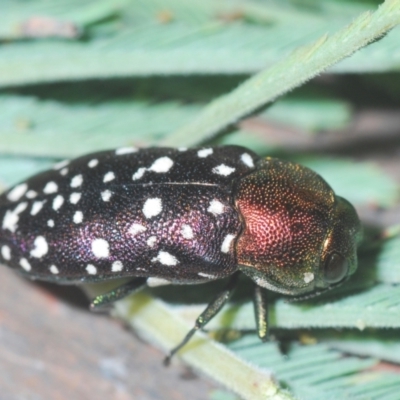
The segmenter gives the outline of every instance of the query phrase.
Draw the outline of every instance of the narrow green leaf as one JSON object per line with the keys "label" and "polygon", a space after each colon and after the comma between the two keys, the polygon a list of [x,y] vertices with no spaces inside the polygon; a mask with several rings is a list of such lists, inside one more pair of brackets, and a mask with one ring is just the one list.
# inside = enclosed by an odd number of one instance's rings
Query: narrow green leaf
{"label": "narrow green leaf", "polygon": [[365,13],[359,17],[351,24],[331,37],[324,36],[310,46],[300,48],[296,52],[267,70],[261,72],[246,81],[232,92],[215,100],[209,105],[191,122],[166,139],[163,143],[173,145],[180,144],[191,145],[208,139],[229,126],[236,123],[242,118],[254,112],[288,91],[310,79],[331,65],[352,54],[357,50],[386,33],[400,22],[400,0],[386,0],[374,14]]}
{"label": "narrow green leaf", "polygon": [[398,339],[399,335],[399,330],[373,330],[360,332],[358,331],[333,331],[331,330],[315,331],[311,333],[319,342],[325,343],[332,348],[351,354],[363,356],[369,356],[395,363],[400,364],[400,344]]}
{"label": "narrow green leaf", "polygon": [[41,100],[31,97],[2,95],[0,99],[0,105],[2,112],[0,119],[0,152],[11,154],[22,154],[38,156],[47,156],[55,158],[71,157],[95,151],[131,145],[148,145],[188,120],[198,110],[196,106],[185,106],[176,102],[166,102],[159,104],[153,104],[143,101],[114,101],[91,103],[65,103]]}
{"label": "narrow green leaf", "polygon": [[[335,32],[355,16],[354,12],[336,13],[315,13],[270,3],[230,2],[218,13],[219,6],[215,6],[204,12],[203,2],[191,1],[188,8],[185,2],[179,2],[178,11],[169,12],[171,6],[167,0],[161,3],[155,0],[131,1],[131,7],[121,8],[121,20],[91,28],[87,40],[79,42],[47,40],[28,42],[9,43],[0,46],[0,86],[20,85],[27,83],[49,82],[67,80],[158,75],[219,74],[233,74],[254,73],[281,60],[299,47],[327,33]],[[333,37],[315,54],[322,54],[322,59],[314,67],[308,68],[317,57],[308,57],[318,46],[319,41],[314,46],[304,50],[305,54],[291,57],[293,61],[292,69],[301,72],[300,80],[307,80],[327,67],[388,30],[398,21],[395,1],[391,4],[387,3],[370,19],[358,20],[345,32],[345,37]],[[351,71],[359,72],[398,70],[400,55],[396,50],[400,32],[396,30],[377,44],[336,67],[339,72]],[[283,70],[270,84],[286,86],[288,83]],[[239,20],[226,21],[223,16],[239,15]],[[94,14],[88,12],[87,20],[94,19]],[[70,18],[80,16],[80,8]],[[283,92],[299,84],[293,82]],[[161,20],[163,11],[167,16],[165,21]],[[106,5],[115,3],[104,0]],[[297,29],[292,29],[294,22]]]}
{"label": "narrow green leaf", "polygon": [[48,159],[41,159],[14,157],[0,156],[0,190],[15,184],[25,179],[34,174],[45,170],[49,168],[54,164],[54,160]]}
{"label": "narrow green leaf", "polygon": [[366,290],[346,296],[337,300],[328,301],[311,305],[293,304],[286,303],[283,299],[278,300],[271,313],[271,319],[277,326],[287,328],[312,327],[351,327],[361,329],[368,327],[381,328],[400,328],[400,287],[381,284]]}
{"label": "narrow green leaf", "polygon": [[378,256],[377,261],[376,277],[380,282],[399,284],[400,282],[400,236],[396,236],[383,243],[382,249]]}
{"label": "narrow green leaf", "polygon": [[290,96],[274,103],[266,112],[258,116],[266,120],[279,123],[291,127],[309,134],[315,132],[322,130],[335,129],[340,129],[347,125],[351,117],[351,109],[348,104],[342,101],[325,98],[319,98],[295,96]]}
{"label": "narrow green leaf", "polygon": [[[396,375],[385,373],[371,373],[366,371],[377,364],[377,360],[369,358],[363,359],[352,357],[343,357],[341,352],[331,350],[326,344],[310,346],[291,345],[287,355],[280,354],[278,347],[275,343],[261,343],[256,336],[247,336],[237,341],[232,343],[227,346],[245,360],[272,371],[279,381],[289,383],[291,390],[301,399],[313,400],[328,399],[336,400],[349,398],[358,400],[365,399],[391,399],[385,395],[391,391],[400,389],[400,381],[394,379]],[[381,390],[390,387],[389,391]]]}
{"label": "narrow green leaf", "polygon": [[[132,97],[123,100],[95,98],[82,98],[79,103],[69,100],[64,92],[56,93],[61,101],[45,100],[26,96],[6,95],[0,96],[0,106],[2,110],[0,121],[0,151],[4,153],[57,157],[70,157],[89,152],[131,144],[144,146],[155,143],[161,138],[193,117],[201,105],[184,105],[173,101],[157,103],[136,100]],[[329,126],[333,115],[339,124],[348,118],[348,109],[339,102],[330,102],[326,104],[326,114],[315,113],[318,117],[311,117],[311,110],[315,112],[314,102],[302,102],[283,99],[279,104],[277,113],[274,114],[276,120],[283,120],[287,112],[298,122],[305,110],[310,108],[303,123],[304,128],[312,126]],[[254,144],[252,145],[251,136],[242,134],[241,139],[238,135],[236,142],[254,149],[258,152],[265,152],[272,147],[267,145],[264,140],[259,140],[254,135]],[[226,138],[229,143],[235,142],[235,135]]]}
{"label": "narrow green leaf", "polygon": [[301,157],[296,160],[319,173],[332,187],[338,195],[343,196],[351,202],[357,204],[377,204],[381,206],[389,206],[395,204],[399,196],[400,189],[397,183],[386,174],[373,164],[362,162],[356,163],[352,161],[344,159],[312,158]]}
{"label": "narrow green leaf", "polygon": [[[200,333],[180,352],[180,357],[186,362],[227,387],[245,399],[254,400],[260,399],[287,400],[294,398],[278,386],[265,370],[258,369],[235,356],[224,347],[214,342]],[[122,318],[127,322],[141,335],[148,341],[166,350],[170,350],[174,346],[183,338],[190,328],[176,313],[171,312],[165,305],[143,293],[139,294],[121,301],[116,304],[114,312],[117,317]]]}
{"label": "narrow green leaf", "polygon": [[[400,287],[382,284],[381,284],[355,292],[347,292],[339,297],[339,294],[328,298],[317,298],[312,302],[304,302],[287,303],[288,298],[280,298],[269,306],[270,326],[285,329],[312,328],[325,328],[329,327],[336,328],[355,328],[361,330],[368,328],[400,328]],[[209,329],[231,328],[241,330],[255,330],[255,324],[253,306],[252,301],[241,304],[231,304],[223,309],[208,325]],[[182,309],[178,309],[188,320],[194,320],[207,305],[186,306]]]}
{"label": "narrow green leaf", "polygon": [[87,25],[110,17],[120,11],[123,4],[128,2],[128,0],[108,1],[110,0],[57,0],[57,2],[51,2],[44,0],[25,1],[19,0],[2,0],[2,11],[0,14],[0,39],[19,39],[28,36],[23,26],[31,19],[36,19],[35,28],[43,28],[43,24],[47,21],[48,25],[53,20],[54,25],[61,22],[74,24],[78,28],[83,28]]}
{"label": "narrow green leaf", "polygon": [[242,146],[248,148],[252,150],[258,154],[272,154],[276,150],[276,146],[263,139],[260,135],[258,135],[253,132],[248,132],[245,130],[242,130],[233,132],[228,135],[224,135],[216,139],[214,143],[217,145],[237,145]]}

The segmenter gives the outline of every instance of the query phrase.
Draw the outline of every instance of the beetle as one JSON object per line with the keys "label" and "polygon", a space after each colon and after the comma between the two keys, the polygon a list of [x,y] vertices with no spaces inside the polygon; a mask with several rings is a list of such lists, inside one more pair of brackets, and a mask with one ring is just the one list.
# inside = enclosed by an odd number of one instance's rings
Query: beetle
{"label": "beetle", "polygon": [[356,211],[348,201],[336,195],[322,177],[304,166],[270,157],[261,158],[248,149],[238,146],[224,146],[187,149],[159,148],[138,149],[131,147],[99,152],[56,164],[53,169],[38,174],[12,188],[0,196],[0,258],[3,263],[30,278],[61,283],[89,283],[129,277],[129,282],[93,299],[92,308],[103,307],[145,286],[168,284],[197,284],[230,277],[227,284],[198,318],[193,328],[176,348],[172,350],[166,361],[178,350],[221,309],[232,293],[239,273],[243,273],[254,281],[257,332],[262,340],[267,339],[267,317],[262,288],[294,296],[303,296],[335,287],[356,271],[357,263],[356,249],[361,227]]}

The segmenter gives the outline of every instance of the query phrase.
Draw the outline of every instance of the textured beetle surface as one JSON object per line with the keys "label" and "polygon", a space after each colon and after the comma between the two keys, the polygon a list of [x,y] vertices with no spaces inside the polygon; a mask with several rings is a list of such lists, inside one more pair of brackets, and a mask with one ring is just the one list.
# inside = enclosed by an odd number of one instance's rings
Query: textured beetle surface
{"label": "textured beetle surface", "polygon": [[[261,159],[251,151],[235,145],[219,148],[183,149],[158,148],[142,149],[127,148],[96,153],[56,165],[54,169],[37,175],[11,189],[0,197],[0,254],[2,262],[33,278],[56,281],[61,283],[92,282],[123,277],[149,277],[153,282],[198,283],[228,276],[240,269],[260,285],[283,293],[298,294],[334,284],[356,269],[355,244],[359,229],[358,219],[352,206],[334,194],[331,188],[317,174],[299,165],[272,159]],[[337,269],[325,270],[329,263]]]}
{"label": "textured beetle surface", "polygon": [[0,218],[2,222],[1,253],[4,262],[39,279],[66,281],[91,281],[130,276],[160,277],[179,282],[199,282],[229,275],[236,269],[234,243],[240,231],[241,224],[232,202],[232,182],[254,169],[255,154],[240,148],[231,147],[180,151],[173,149],[123,149],[101,152],[56,165],[53,170],[42,173],[15,187],[0,198]]}

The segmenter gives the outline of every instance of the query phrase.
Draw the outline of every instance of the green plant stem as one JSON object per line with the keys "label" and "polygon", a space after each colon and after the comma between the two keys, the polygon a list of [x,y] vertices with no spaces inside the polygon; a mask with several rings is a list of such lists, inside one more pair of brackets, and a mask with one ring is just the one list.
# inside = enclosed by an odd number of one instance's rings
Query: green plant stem
{"label": "green plant stem", "polygon": [[[222,346],[199,332],[179,353],[179,357],[198,370],[224,385],[245,399],[258,400],[290,400],[294,398],[279,387],[268,372],[251,365],[239,358]],[[124,320],[149,342],[168,351],[177,344],[183,338],[190,328],[188,324],[174,312],[168,309],[164,304],[145,293],[139,293],[115,304],[114,315]]]}
{"label": "green plant stem", "polygon": [[400,23],[400,0],[386,0],[375,13],[366,12],[362,14],[349,25],[330,37],[325,35],[309,46],[302,47],[280,62],[271,67],[253,76],[227,95],[218,98],[212,102],[194,119],[163,141],[161,145],[186,146],[198,144],[199,138],[203,141],[211,138],[246,117],[256,112],[280,96],[314,77],[326,69],[380,37]]}

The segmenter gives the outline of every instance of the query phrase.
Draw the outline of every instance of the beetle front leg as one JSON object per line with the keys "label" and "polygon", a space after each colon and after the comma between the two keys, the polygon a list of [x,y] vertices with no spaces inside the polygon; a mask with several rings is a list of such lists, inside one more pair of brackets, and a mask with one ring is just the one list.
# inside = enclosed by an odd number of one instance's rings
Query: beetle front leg
{"label": "beetle front leg", "polygon": [[200,315],[195,322],[195,326],[191,329],[180,343],[176,347],[171,350],[169,354],[164,360],[164,365],[168,366],[171,360],[172,356],[180,350],[184,346],[185,346],[195,333],[197,331],[204,328],[207,323],[218,313],[227,302],[231,296],[233,292],[236,287],[239,273],[235,273],[230,279],[226,285],[218,295],[210,302],[206,308]]}
{"label": "beetle front leg", "polygon": [[266,296],[265,291],[259,285],[255,285],[253,301],[254,305],[255,317],[256,321],[257,333],[260,339],[265,343],[268,339],[268,308]]}

